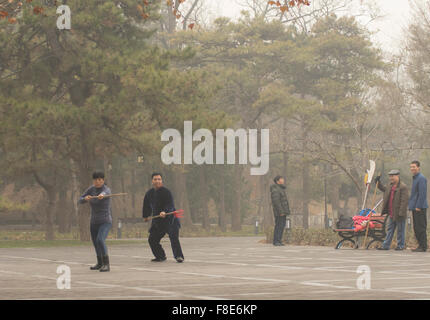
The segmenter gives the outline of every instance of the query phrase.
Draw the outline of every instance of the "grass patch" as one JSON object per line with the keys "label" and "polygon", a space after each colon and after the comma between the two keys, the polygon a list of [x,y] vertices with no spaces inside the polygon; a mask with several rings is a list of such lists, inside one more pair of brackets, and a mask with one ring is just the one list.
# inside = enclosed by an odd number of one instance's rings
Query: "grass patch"
{"label": "grass patch", "polygon": [[180,232],[181,237],[241,237],[260,236],[264,236],[264,234],[260,229],[258,234],[256,235],[254,226],[246,225],[242,226],[242,229],[238,231],[232,231],[229,225],[224,233],[218,226],[212,226],[207,230],[199,226],[183,227]]}
{"label": "grass patch", "polygon": [[[55,240],[51,241],[45,241],[45,232],[41,231],[25,230],[27,231],[0,230],[0,248],[10,248],[55,247],[92,246],[92,242],[79,241],[79,232],[77,228],[73,228],[72,232],[63,234],[55,232]],[[229,227],[225,233],[217,226],[212,226],[207,230],[198,225],[194,225],[189,227],[182,227],[180,233],[180,238],[205,237],[234,237],[255,236],[254,226],[244,225],[240,231],[232,231]],[[124,225],[122,231],[121,240],[118,239],[118,233],[113,230],[110,231],[107,239],[107,245],[136,244],[147,243],[148,233],[147,229],[149,225]],[[260,231],[259,236],[264,236],[264,233]]]}
{"label": "grass patch", "polygon": [[[63,247],[86,246],[92,246],[92,242],[88,241],[70,240],[56,240],[52,241],[40,240],[0,240],[0,248],[29,248],[52,247]],[[109,246],[115,245],[136,244],[142,244],[144,240],[107,240],[106,243]]]}

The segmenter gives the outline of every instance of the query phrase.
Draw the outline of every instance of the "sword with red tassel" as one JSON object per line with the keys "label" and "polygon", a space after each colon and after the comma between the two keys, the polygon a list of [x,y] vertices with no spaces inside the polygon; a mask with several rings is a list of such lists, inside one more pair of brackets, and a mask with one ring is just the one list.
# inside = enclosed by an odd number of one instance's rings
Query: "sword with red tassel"
{"label": "sword with red tassel", "polygon": [[[184,213],[184,211],[185,210],[181,209],[179,210],[178,210],[171,212],[165,214],[165,216],[171,215],[175,215],[173,216],[177,218],[182,218]],[[160,215],[156,215],[158,216],[152,216],[147,218],[147,221],[150,220],[157,218],[163,217]]]}

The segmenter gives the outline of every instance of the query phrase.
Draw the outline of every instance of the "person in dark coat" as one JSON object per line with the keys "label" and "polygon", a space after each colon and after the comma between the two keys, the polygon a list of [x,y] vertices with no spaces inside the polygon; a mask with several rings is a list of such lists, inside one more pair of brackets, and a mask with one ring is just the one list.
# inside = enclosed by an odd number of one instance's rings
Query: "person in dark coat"
{"label": "person in dark coat", "polygon": [[419,245],[417,248],[412,250],[414,252],[425,252],[427,249],[427,214],[426,212],[428,207],[427,198],[427,181],[425,177],[420,172],[420,161],[412,161],[410,165],[410,170],[413,176],[413,180],[412,185],[410,199],[409,197],[408,209],[412,211],[414,232]]}
{"label": "person in dark coat", "polygon": [[284,178],[280,176],[276,176],[274,179],[274,184],[270,188],[271,198],[274,216],[275,216],[275,223],[274,232],[273,245],[278,246],[283,246],[282,240],[283,232],[285,228],[286,222],[286,216],[290,214],[290,210],[289,205],[286,194],[286,187],[284,184]]}
{"label": "person in dark coat", "polygon": [[112,226],[111,198],[105,196],[111,195],[111,191],[105,183],[104,178],[105,177],[103,172],[94,172],[92,177],[93,179],[93,186],[89,187],[81,196],[77,202],[81,204],[89,202],[91,209],[91,217],[90,228],[91,238],[96,252],[97,260],[97,264],[89,268],[92,270],[98,270],[101,272],[105,272],[110,271],[110,265],[107,247],[105,241]]}
{"label": "person in dark coat", "polygon": [[166,260],[166,254],[160,243],[161,239],[165,236],[166,232],[169,236],[174,257],[178,263],[182,263],[184,261],[184,257],[179,240],[179,235],[180,223],[178,218],[173,215],[166,215],[166,213],[175,211],[174,202],[173,197],[169,189],[163,186],[162,177],[161,173],[152,173],[152,183],[153,187],[145,194],[143,205],[143,217],[145,221],[148,221],[150,216],[162,215],[158,218],[152,219],[152,223],[150,228],[148,241],[155,258],[150,261],[155,262],[161,262]]}
{"label": "person in dark coat", "polygon": [[376,177],[375,182],[380,190],[384,192],[383,201],[382,214],[388,214],[388,229],[386,238],[379,250],[389,250],[396,228],[397,228],[397,246],[395,250],[405,250],[405,244],[406,218],[407,217],[408,189],[404,183],[400,181],[400,170],[392,170],[388,173],[389,175],[390,183],[389,188],[383,185],[380,180],[380,176]]}

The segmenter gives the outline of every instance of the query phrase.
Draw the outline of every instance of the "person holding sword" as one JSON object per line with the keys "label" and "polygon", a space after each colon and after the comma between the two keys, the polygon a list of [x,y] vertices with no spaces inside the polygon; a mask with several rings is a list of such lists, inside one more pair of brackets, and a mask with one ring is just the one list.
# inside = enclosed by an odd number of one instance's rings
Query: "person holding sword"
{"label": "person holding sword", "polygon": [[88,188],[81,196],[77,202],[81,204],[89,202],[91,209],[91,217],[90,228],[91,238],[96,252],[97,260],[97,264],[89,268],[92,270],[98,270],[101,272],[106,272],[110,271],[110,265],[107,247],[105,241],[109,232],[112,227],[111,192],[110,188],[105,184],[104,177],[105,177],[103,172],[94,172],[92,176],[93,180],[93,185]]}
{"label": "person holding sword", "polygon": [[[176,216],[169,214],[170,215],[165,214],[175,211],[173,197],[169,189],[163,186],[162,174],[158,173],[153,173],[151,177],[152,179],[152,187],[145,195],[143,205],[142,214],[145,221],[153,220],[149,232],[148,242],[155,258],[150,261],[155,262],[162,262],[166,260],[166,254],[160,243],[161,240],[167,233],[169,237],[174,257],[178,263],[182,263],[184,261],[184,257],[180,243],[179,238],[180,221]],[[152,219],[159,214],[160,218]]]}

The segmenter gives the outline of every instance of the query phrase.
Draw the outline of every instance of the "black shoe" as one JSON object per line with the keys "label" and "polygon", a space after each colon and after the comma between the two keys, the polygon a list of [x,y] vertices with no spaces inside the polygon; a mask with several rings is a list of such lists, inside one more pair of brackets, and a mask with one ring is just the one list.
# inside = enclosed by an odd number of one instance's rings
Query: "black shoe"
{"label": "black shoe", "polygon": [[150,261],[152,262],[162,262],[166,260],[166,258],[155,258]]}
{"label": "black shoe", "polygon": [[97,264],[93,266],[90,267],[90,270],[99,270],[102,266],[102,258],[101,256],[97,256]]}
{"label": "black shoe", "polygon": [[380,247],[378,247],[377,250],[390,250],[388,248]]}
{"label": "black shoe", "polygon": [[404,248],[398,247],[395,248],[396,251],[400,251],[404,250]]}
{"label": "black shoe", "polygon": [[275,243],[274,246],[284,246],[284,244],[280,243]]}
{"label": "black shoe", "polygon": [[419,247],[410,251],[415,252],[424,252],[427,251]]}
{"label": "black shoe", "polygon": [[101,272],[109,272],[110,270],[109,256],[103,256],[102,261],[103,259],[103,264],[101,268],[98,270]]}
{"label": "black shoe", "polygon": [[176,261],[179,263],[183,263],[184,262],[184,258],[183,257],[180,257],[176,258]]}

